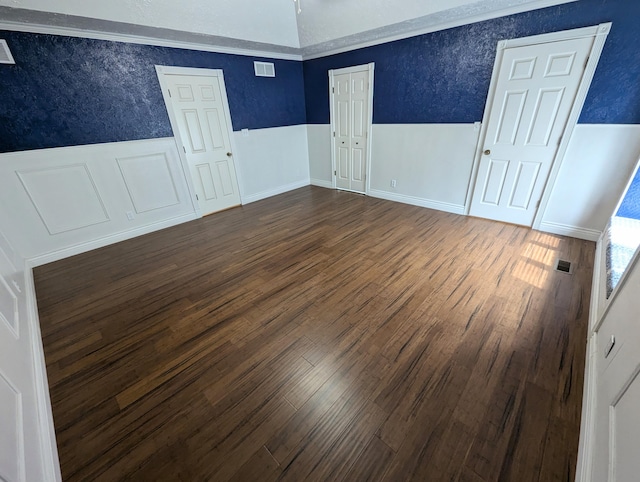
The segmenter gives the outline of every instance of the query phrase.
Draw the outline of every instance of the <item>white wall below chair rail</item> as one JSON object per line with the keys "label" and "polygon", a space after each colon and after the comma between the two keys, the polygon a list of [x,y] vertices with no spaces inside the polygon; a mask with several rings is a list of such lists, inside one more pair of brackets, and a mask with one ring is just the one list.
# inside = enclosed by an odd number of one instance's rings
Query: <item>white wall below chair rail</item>
{"label": "white wall below chair rail", "polygon": [[297,188],[309,185],[309,160],[306,124],[282,127],[252,130],[245,132],[237,131],[233,133],[238,151],[235,158],[238,170],[240,190],[243,204],[253,202]]}
{"label": "white wall below chair rail", "polygon": [[626,185],[640,155],[640,125],[592,125],[578,124],[575,129],[542,220],[540,229],[544,231],[596,241],[604,228]]}
{"label": "white wall below chair rail", "polygon": [[[376,196],[456,213],[463,213],[479,134],[479,129],[473,124],[374,124],[372,131],[372,156],[370,186],[370,194]],[[395,179],[395,188],[390,184]]]}
{"label": "white wall below chair rail", "polygon": [[[477,132],[472,124],[373,124],[373,135],[370,195],[396,201],[457,213],[463,213],[466,202],[466,189],[471,181],[471,167],[477,143]],[[590,125],[578,124],[575,129],[540,226],[542,231],[596,241],[603,229],[622,192],[640,154],[640,125]],[[332,187],[332,172],[330,146],[330,125],[308,125],[308,131],[311,184],[326,187]],[[391,187],[391,179],[396,179],[396,188]]]}
{"label": "white wall below chair rail", "polygon": [[[372,128],[372,145],[369,195],[385,199],[456,213],[463,213],[479,132],[473,124],[374,124]],[[308,125],[311,184],[323,187],[332,187],[331,142],[331,130],[329,125]],[[396,180],[396,187],[391,186],[391,180]]]}
{"label": "white wall below chair rail", "polygon": [[23,256],[35,265],[42,264],[195,218],[195,214],[173,137],[158,139],[68,147],[11,153],[0,155],[0,202],[4,208],[0,211],[0,224]]}

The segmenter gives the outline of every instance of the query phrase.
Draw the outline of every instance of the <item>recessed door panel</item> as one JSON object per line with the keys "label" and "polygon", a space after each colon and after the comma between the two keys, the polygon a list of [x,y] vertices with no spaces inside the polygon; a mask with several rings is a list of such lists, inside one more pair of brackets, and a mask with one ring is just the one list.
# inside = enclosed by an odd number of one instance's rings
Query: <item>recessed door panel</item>
{"label": "recessed door panel", "polygon": [[191,102],[195,100],[194,98],[192,86],[183,84],[178,84],[176,89],[178,96],[178,101],[185,102]]}
{"label": "recessed door panel", "polygon": [[183,111],[187,129],[188,136],[192,153],[204,152],[206,150],[199,117],[197,110],[193,109]]}
{"label": "recessed door panel", "polygon": [[366,120],[364,117],[365,111],[364,100],[356,100],[352,102],[353,134],[354,137],[364,137],[366,130]]}
{"label": "recessed door panel", "polygon": [[212,173],[210,164],[206,163],[204,164],[200,164],[196,166],[197,171],[198,175],[198,179],[201,186],[204,197],[206,201],[214,200],[218,198]]}
{"label": "recessed door panel", "polygon": [[225,149],[225,140],[221,126],[221,112],[217,109],[206,109],[206,113],[210,136],[211,136],[212,145],[213,149]]}
{"label": "recessed door panel", "polygon": [[576,52],[570,52],[568,53],[564,53],[552,55],[549,56],[546,69],[544,76],[546,77],[565,76],[570,75],[575,62]]}
{"label": "recessed door panel", "polygon": [[364,151],[361,149],[353,149],[352,156],[353,160],[352,161],[353,170],[352,168],[352,181],[360,182],[364,181]]}
{"label": "recessed door panel", "polygon": [[338,119],[338,126],[337,135],[340,137],[347,137],[350,135],[349,126],[349,101],[339,101],[337,105],[338,109],[337,115]]}
{"label": "recessed door panel", "polygon": [[544,89],[540,90],[529,129],[526,144],[534,146],[549,146],[550,137],[553,131],[564,92],[564,88],[553,88],[551,89]]}
{"label": "recessed door panel", "polygon": [[218,174],[221,181],[222,192],[224,196],[230,196],[234,194],[234,190],[229,162],[227,161],[220,161],[216,163]]}
{"label": "recessed door panel", "polygon": [[338,157],[339,163],[338,175],[341,180],[349,181],[349,148],[340,147],[338,151],[339,155]]}
{"label": "recessed door panel", "polygon": [[526,80],[532,78],[537,58],[533,57],[534,58],[521,59],[517,59],[513,60],[510,76],[510,80]]}
{"label": "recessed door panel", "polygon": [[531,198],[540,168],[540,163],[532,162],[520,162],[518,166],[513,189],[509,206],[513,208],[526,209],[528,208],[531,201]]}
{"label": "recessed door panel", "polygon": [[509,164],[509,161],[492,159],[490,162],[483,195],[483,202],[486,204],[498,205],[504,186],[504,182]]}
{"label": "recessed door panel", "polygon": [[514,145],[515,143],[522,116],[527,96],[527,91],[515,91],[511,92],[506,92],[495,138],[495,144],[503,144]]}

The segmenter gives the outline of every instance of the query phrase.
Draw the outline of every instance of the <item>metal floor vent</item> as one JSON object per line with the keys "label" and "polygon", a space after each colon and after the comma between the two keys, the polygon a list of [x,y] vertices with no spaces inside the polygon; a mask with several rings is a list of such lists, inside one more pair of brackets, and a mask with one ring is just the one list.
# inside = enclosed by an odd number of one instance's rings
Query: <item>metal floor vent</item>
{"label": "metal floor vent", "polygon": [[559,259],[556,264],[555,270],[569,274],[572,274],[573,271],[571,262],[565,260],[561,260]]}
{"label": "metal floor vent", "polygon": [[10,51],[6,40],[0,39],[0,64],[15,64],[15,61]]}

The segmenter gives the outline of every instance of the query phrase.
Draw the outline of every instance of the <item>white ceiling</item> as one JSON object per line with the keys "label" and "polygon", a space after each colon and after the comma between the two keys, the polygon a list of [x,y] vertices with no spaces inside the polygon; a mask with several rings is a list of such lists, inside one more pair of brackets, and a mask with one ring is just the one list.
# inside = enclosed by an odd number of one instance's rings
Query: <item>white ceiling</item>
{"label": "white ceiling", "polygon": [[463,24],[576,0],[302,0],[302,12],[297,16],[293,0],[66,0],[62,1],[42,0],[0,0],[0,27],[11,23],[44,25],[150,37],[163,39],[266,51],[275,53],[298,54],[309,57],[441,29]]}

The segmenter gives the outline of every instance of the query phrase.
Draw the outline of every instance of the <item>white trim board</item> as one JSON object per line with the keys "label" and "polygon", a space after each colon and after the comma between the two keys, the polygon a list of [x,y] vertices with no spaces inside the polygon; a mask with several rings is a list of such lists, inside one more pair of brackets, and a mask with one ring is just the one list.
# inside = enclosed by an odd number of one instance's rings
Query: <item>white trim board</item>
{"label": "white trim board", "polygon": [[56,438],[45,359],[36,298],[35,285],[33,275],[33,263],[29,260],[25,260],[24,267],[25,289],[27,301],[28,318],[33,367],[35,371],[35,384],[41,439],[43,469],[47,480],[58,482],[62,481]]}
{"label": "white trim board", "polygon": [[34,257],[28,260],[30,267],[35,267],[70,257],[79,254],[103,247],[129,239],[147,234],[183,223],[194,220],[198,218],[195,213],[188,214],[165,220],[155,223],[102,237],[98,239],[68,247],[48,253]]}
{"label": "white trim board", "polygon": [[69,37],[93,39],[162,47],[174,48],[224,54],[228,54],[245,56],[298,61],[304,60],[300,53],[288,54],[265,50],[255,50],[188,42],[136,35],[89,30],[36,24],[31,24],[5,21],[0,23],[0,30],[55,35]]}
{"label": "white trim board", "polygon": [[592,241],[597,242],[603,232],[597,230],[546,221],[544,221],[536,228],[532,228],[544,232]]}
{"label": "white trim board", "polygon": [[310,179],[310,185],[311,185],[324,188],[333,189],[333,184],[329,181],[318,179],[312,179],[314,178]]}
{"label": "white trim board", "polygon": [[531,227],[535,229],[540,229],[541,224],[574,130],[576,125],[598,64],[606,39],[611,29],[611,22],[594,26],[508,40],[498,41],[497,49],[489,91],[486,101],[479,140],[473,165],[464,214],[469,214],[480,163],[488,128],[490,111],[496,94],[496,87],[505,49],[578,38],[593,37],[594,41],[582,79],[572,108],[546,183],[542,193],[542,197]]}
{"label": "white trim board", "polygon": [[258,201],[277,195],[297,189],[310,185],[310,179],[305,179],[307,180],[298,181],[281,186],[277,188],[242,197],[242,204],[244,205]]}
{"label": "white trim board", "polygon": [[370,189],[368,193],[371,197],[413,205],[451,213],[456,214],[464,214],[464,206],[447,203],[428,199],[411,196],[392,193],[385,191],[373,189]]}

